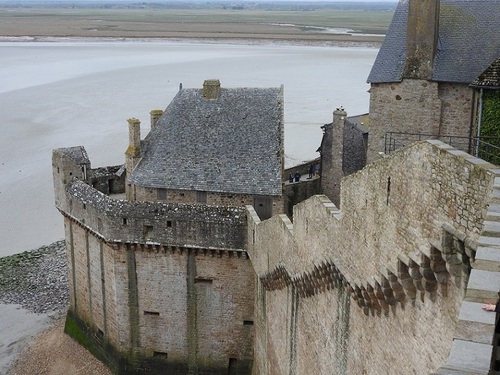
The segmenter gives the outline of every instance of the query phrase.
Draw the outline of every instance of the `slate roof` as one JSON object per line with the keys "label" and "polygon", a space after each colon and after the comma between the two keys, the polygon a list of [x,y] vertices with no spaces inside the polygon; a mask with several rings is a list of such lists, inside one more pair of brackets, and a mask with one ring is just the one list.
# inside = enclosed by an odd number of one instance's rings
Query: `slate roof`
{"label": "slate roof", "polygon": [[221,88],[218,99],[214,100],[203,99],[203,89],[181,89],[167,108],[155,127],[150,132],[143,142],[143,156],[129,178],[133,184],[147,187],[186,190],[277,196],[282,196],[283,114],[283,88]]}
{"label": "slate roof", "polygon": [[75,146],[73,147],[61,148],[55,149],[54,148],[53,153],[67,156],[73,160],[76,164],[81,165],[86,165],[86,164],[90,165],[90,161],[88,157],[87,153],[84,147],[82,146]]}
{"label": "slate roof", "polygon": [[[500,54],[500,0],[441,0],[440,5],[439,34],[437,52],[434,63],[432,80],[443,82],[470,83],[476,79]],[[367,80],[370,83],[400,82],[402,80],[405,61],[407,16],[408,16],[408,0],[402,0],[398,5],[384,41]]]}
{"label": "slate roof", "polygon": [[472,82],[471,86],[479,88],[494,89],[500,89],[500,57],[494,61],[485,71],[481,73],[477,79],[473,82]]}

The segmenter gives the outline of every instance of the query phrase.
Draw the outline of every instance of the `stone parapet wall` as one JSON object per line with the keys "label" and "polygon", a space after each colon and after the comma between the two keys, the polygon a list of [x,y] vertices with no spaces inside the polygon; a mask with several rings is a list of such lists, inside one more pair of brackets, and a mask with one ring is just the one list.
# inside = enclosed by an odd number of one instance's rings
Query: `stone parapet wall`
{"label": "stone parapet wall", "polygon": [[338,210],[325,196],[315,196],[295,207],[293,224],[283,215],[261,222],[249,207],[249,254],[258,277],[256,304],[256,346],[254,374],[324,373],[333,374],[401,374],[402,367],[423,375],[437,370],[446,363],[458,331],[457,322],[479,240],[482,233],[496,174],[494,166],[436,141],[417,144],[387,157],[344,179],[342,183],[342,210]]}
{"label": "stone parapet wall", "polygon": [[87,227],[107,241],[168,244],[182,246],[234,249],[244,249],[246,241],[246,219],[243,208],[199,205],[183,205],[152,202],[131,202],[113,199],[101,193],[79,180],[75,180],[67,187],[68,199],[71,203],[69,209],[62,213]]}
{"label": "stone parapet wall", "polygon": [[492,165],[453,148],[438,141],[425,141],[404,149],[369,165],[359,173],[346,177],[342,182],[342,221],[339,226],[341,231],[349,230],[351,235],[341,237],[341,248],[357,249],[345,256],[342,264],[352,275],[374,274],[390,260],[401,254],[410,257],[419,251],[429,252],[430,244],[439,248],[443,235],[442,223],[447,223],[473,241],[478,239],[481,232],[489,203],[488,196],[491,191],[495,175],[488,169],[483,167]]}

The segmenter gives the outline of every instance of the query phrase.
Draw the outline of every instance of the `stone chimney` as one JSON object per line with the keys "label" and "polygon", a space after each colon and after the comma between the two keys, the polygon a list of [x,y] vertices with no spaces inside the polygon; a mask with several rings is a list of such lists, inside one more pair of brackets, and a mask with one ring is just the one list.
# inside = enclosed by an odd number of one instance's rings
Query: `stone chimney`
{"label": "stone chimney", "polygon": [[129,145],[126,152],[127,155],[135,157],[139,157],[141,149],[140,142],[140,121],[135,118],[128,119],[129,131]]}
{"label": "stone chimney", "polygon": [[208,80],[205,80],[203,86],[203,98],[209,100],[216,100],[218,97],[220,93],[220,81],[217,79],[212,79]]}
{"label": "stone chimney", "polygon": [[[129,145],[125,153],[125,166],[127,178],[130,176],[133,170],[139,161],[141,156],[140,124],[139,120],[135,118],[128,119],[129,131]],[[128,200],[135,200],[135,186],[127,183],[125,187],[126,196]]]}
{"label": "stone chimney", "polygon": [[321,148],[321,187],[322,193],[326,195],[339,209],[340,207],[340,187],[341,181],[344,175],[343,171],[344,135],[345,118],[347,117],[347,113],[342,106],[333,112],[333,122],[324,126],[324,136]]}
{"label": "stone chimney", "polygon": [[428,80],[432,79],[432,72],[435,54],[436,55],[439,26],[439,20],[440,0],[409,0],[409,7],[407,27],[406,54],[406,60],[404,74],[404,78]]}
{"label": "stone chimney", "polygon": [[152,130],[155,126],[156,126],[157,122],[161,117],[163,114],[163,110],[155,109],[157,110],[154,110],[150,111],[150,124]]}

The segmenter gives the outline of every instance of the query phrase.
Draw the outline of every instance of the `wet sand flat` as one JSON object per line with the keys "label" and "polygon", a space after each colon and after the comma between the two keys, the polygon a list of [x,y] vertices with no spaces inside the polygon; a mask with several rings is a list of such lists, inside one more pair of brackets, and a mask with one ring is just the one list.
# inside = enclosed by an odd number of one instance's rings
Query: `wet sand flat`
{"label": "wet sand flat", "polygon": [[[84,9],[31,9],[0,9],[0,36],[17,37],[23,36],[46,37],[86,37],[136,38],[191,39],[271,40],[310,43],[338,43],[345,44],[358,43],[379,45],[383,39],[385,24],[390,19],[379,21],[375,24],[368,16],[357,25],[356,32],[349,32],[349,28],[329,28],[329,17],[335,17],[335,13],[321,12],[312,15],[306,12],[243,12],[199,10],[195,11],[183,10],[139,10],[117,9],[112,10]],[[366,29],[375,33],[358,32]]]}

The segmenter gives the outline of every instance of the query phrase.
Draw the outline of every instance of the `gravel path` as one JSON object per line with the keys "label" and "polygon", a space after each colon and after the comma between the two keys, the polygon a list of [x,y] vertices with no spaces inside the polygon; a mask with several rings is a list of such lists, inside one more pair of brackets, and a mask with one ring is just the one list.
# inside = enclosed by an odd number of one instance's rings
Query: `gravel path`
{"label": "gravel path", "polygon": [[[13,351],[12,346],[17,345],[22,348],[15,351],[17,359],[5,375],[66,375],[70,374],[89,375],[112,375],[111,371],[95,358],[85,349],[64,333],[64,322],[69,300],[65,246],[64,241],[60,241],[34,250],[6,257],[0,259],[0,302],[6,304],[14,306],[19,305],[41,319],[39,323],[43,332],[33,337],[7,337],[8,341],[0,346],[9,348],[9,354]],[[0,323],[0,331],[6,331],[1,325],[19,324],[19,321],[11,322],[7,319]],[[33,317],[19,313],[17,318],[33,321]]]}

